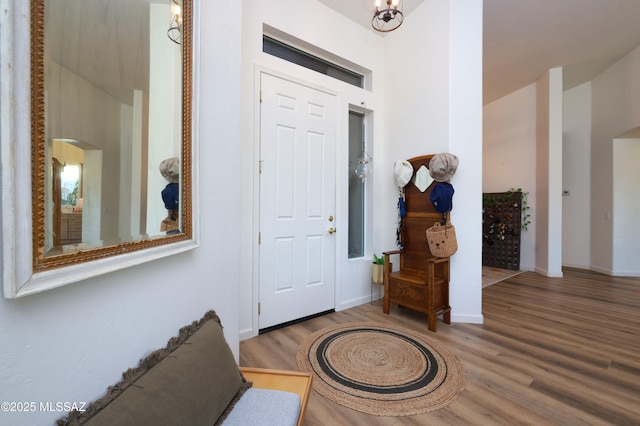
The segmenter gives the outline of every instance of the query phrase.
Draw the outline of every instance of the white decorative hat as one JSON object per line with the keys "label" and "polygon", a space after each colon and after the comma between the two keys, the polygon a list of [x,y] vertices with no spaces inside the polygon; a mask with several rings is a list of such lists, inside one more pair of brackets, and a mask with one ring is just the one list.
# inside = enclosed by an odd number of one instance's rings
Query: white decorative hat
{"label": "white decorative hat", "polygon": [[179,160],[177,157],[173,157],[164,160],[161,162],[159,167],[161,175],[170,183],[179,183],[179,175],[180,171]]}
{"label": "white decorative hat", "polygon": [[433,156],[429,163],[429,172],[431,177],[438,182],[447,182],[456,172],[459,162],[458,157],[450,153],[441,153]]}
{"label": "white decorative hat", "polygon": [[401,188],[403,187],[410,181],[413,174],[413,168],[411,164],[406,160],[397,160],[395,163],[394,168],[396,185]]}

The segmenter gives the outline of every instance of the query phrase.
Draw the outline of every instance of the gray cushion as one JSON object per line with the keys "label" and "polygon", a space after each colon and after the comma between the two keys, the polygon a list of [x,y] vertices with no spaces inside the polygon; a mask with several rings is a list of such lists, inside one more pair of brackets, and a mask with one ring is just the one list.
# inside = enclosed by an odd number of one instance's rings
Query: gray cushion
{"label": "gray cushion", "polygon": [[298,394],[282,391],[266,389],[250,388],[244,394],[222,424],[222,426],[296,426],[299,415],[301,404],[301,400]]}
{"label": "gray cushion", "polygon": [[88,425],[134,425],[139,426],[150,425],[188,425],[192,426],[205,425],[213,425],[239,391],[244,382],[233,355],[223,335],[221,327],[216,321],[209,320],[190,338],[132,384],[117,398],[88,420]]}

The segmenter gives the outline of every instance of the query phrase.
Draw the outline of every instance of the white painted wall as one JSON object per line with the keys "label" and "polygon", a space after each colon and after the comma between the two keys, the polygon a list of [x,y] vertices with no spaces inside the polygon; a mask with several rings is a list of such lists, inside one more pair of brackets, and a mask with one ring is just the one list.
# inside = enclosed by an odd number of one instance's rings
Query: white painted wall
{"label": "white painted wall", "polygon": [[536,201],[537,209],[535,215],[532,215],[532,221],[536,221],[536,248],[535,271],[543,274],[549,269],[549,208],[549,184],[550,180],[549,173],[549,127],[550,77],[548,73],[539,78],[536,82],[536,187]]}
{"label": "white painted wall", "polygon": [[613,216],[614,233],[613,238],[614,245],[613,268],[616,275],[633,276],[640,276],[640,268],[638,264],[640,257],[640,199],[639,194],[640,172],[638,165],[640,161],[640,138],[613,139],[613,193],[614,197]]}
{"label": "white painted wall", "polygon": [[[592,132],[591,171],[591,269],[612,275],[638,273],[640,266],[636,260],[634,269],[624,271],[616,269],[616,264],[626,264],[626,262],[616,262],[619,251],[615,246],[613,217],[614,213],[614,171],[613,140],[627,132],[640,126],[640,45],[606,70],[592,81]],[[640,253],[635,253],[635,259],[640,258]],[[637,232],[634,228],[628,232]]]}
{"label": "white painted wall", "polygon": [[[207,309],[215,309],[222,319],[225,335],[234,353],[238,355],[238,290],[240,265],[239,246],[240,222],[237,211],[240,189],[240,93],[241,5],[238,1],[227,4],[223,16],[214,2],[196,1],[203,4],[194,14],[203,25],[196,26],[201,43],[195,90],[200,99],[199,109],[195,111],[196,138],[203,141],[195,154],[195,171],[202,183],[199,196],[202,242],[199,249],[56,289],[14,300],[0,298],[0,401],[90,401],[102,395],[110,385],[120,380],[121,373],[152,351],[162,346],[183,326],[199,318]],[[51,425],[62,414],[54,412],[0,413],[0,423],[15,426]],[[13,5],[21,3],[28,11],[28,3],[17,1],[1,3],[9,9],[2,17],[0,49],[6,49],[7,29],[28,25],[28,14],[14,13]],[[2,126],[2,163],[11,145],[20,143]],[[1,72],[3,97],[8,89],[4,67]],[[25,66],[24,73],[29,73],[28,62],[17,60],[13,66]],[[27,51],[13,53],[28,56]]]}
{"label": "white painted wall", "polygon": [[455,224],[459,250],[451,259],[451,285],[450,296],[452,309],[451,318],[453,322],[483,323],[482,306],[482,242],[478,231],[482,226],[482,199],[478,196],[482,191],[482,131],[483,127],[482,96],[482,60],[483,6],[481,1],[450,1],[450,83],[449,87],[450,109],[449,130],[450,134],[449,151],[458,154],[461,164],[451,181],[455,186],[456,208],[451,214],[451,221]]}
{"label": "white painted wall", "polygon": [[561,192],[562,182],[562,69],[556,68],[550,70],[536,81],[536,115],[537,119],[536,138],[536,200],[537,210],[531,221],[536,221],[536,248],[535,271],[546,276],[562,276],[561,259],[562,228],[561,224],[562,218]]}
{"label": "white painted wall", "polygon": [[591,219],[591,108],[591,83],[586,83],[565,91],[563,109],[564,113],[563,150],[563,190],[570,192],[562,198],[563,227],[562,236],[562,253],[563,265],[584,269],[590,269],[591,231],[590,223]]}
{"label": "white painted wall", "polygon": [[381,134],[385,167],[381,170],[378,162],[376,181],[380,186],[382,194],[381,214],[376,219],[376,228],[381,236],[381,251],[395,249],[397,191],[393,177],[394,161],[432,153],[451,152],[459,157],[460,165],[451,182],[456,190],[451,218],[456,227],[459,249],[452,259],[450,300],[452,308],[452,321],[482,323],[481,298],[481,241],[477,230],[481,228],[481,177],[482,121],[481,76],[482,5],[476,2],[455,2],[425,1],[404,22],[401,30],[389,34],[386,39],[385,61],[392,66],[385,89],[384,105],[387,109],[384,118],[386,124]]}
{"label": "white painted wall", "polygon": [[[562,149],[563,143],[563,68],[552,68],[549,72],[548,143],[549,162],[548,176],[549,180],[548,219],[549,227],[548,244],[549,256],[544,274],[551,277],[562,277],[562,175],[563,153]],[[538,142],[541,142],[540,134],[538,134]]]}
{"label": "white painted wall", "polygon": [[483,123],[483,161],[482,188],[483,192],[505,192],[512,188],[521,188],[526,194],[531,216],[531,224],[521,232],[521,250],[520,259],[521,269],[531,271],[535,270],[535,246],[536,224],[535,218],[537,210],[536,197],[536,85],[532,84],[484,106]]}

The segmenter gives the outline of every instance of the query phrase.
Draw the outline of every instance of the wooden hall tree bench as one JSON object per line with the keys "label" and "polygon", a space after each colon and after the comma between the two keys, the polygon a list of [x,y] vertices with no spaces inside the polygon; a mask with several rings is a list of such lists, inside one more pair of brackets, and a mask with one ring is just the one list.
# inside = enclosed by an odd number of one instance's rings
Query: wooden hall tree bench
{"label": "wooden hall tree bench", "polygon": [[[442,214],[435,211],[430,199],[430,193],[434,186],[428,173],[429,162],[434,155],[433,154],[413,158],[408,160],[413,168],[413,175],[411,180],[405,187],[406,216],[403,218],[402,239],[404,245],[402,249],[385,252],[383,312],[389,315],[391,303],[427,314],[428,326],[429,331],[436,332],[437,316],[442,315],[443,323],[450,324],[449,285],[450,269],[449,258],[438,258],[433,256],[429,249],[426,234],[427,229],[442,219]],[[399,256],[399,270],[392,271],[392,256]]]}

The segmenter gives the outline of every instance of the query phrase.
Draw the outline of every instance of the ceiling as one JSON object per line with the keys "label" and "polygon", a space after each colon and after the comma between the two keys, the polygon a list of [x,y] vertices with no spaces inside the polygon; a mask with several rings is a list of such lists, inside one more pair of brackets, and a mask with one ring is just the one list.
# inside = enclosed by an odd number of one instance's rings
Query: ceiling
{"label": "ceiling", "polygon": [[[489,103],[534,82],[549,69],[562,66],[565,90],[591,80],[609,66],[640,44],[640,0],[484,0],[483,69],[483,90],[484,104]],[[319,0],[319,1],[365,27],[370,28],[374,0]],[[411,19],[411,12],[426,0],[404,0],[404,15],[407,22]]]}

